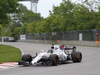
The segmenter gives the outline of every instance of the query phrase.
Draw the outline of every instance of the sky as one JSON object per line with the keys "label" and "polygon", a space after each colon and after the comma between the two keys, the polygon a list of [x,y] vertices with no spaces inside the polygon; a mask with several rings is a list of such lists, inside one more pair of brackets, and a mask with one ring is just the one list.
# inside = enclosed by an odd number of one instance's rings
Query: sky
{"label": "sky", "polygon": [[[59,6],[62,1],[63,0],[39,0],[38,4],[37,5],[37,13],[40,13],[42,17],[46,18],[47,17],[49,16],[49,10],[52,11],[53,9],[53,5],[58,6]],[[21,3],[26,6],[30,11],[31,9],[31,2],[29,1],[22,1],[18,3]],[[78,0],[72,0],[74,2]]]}

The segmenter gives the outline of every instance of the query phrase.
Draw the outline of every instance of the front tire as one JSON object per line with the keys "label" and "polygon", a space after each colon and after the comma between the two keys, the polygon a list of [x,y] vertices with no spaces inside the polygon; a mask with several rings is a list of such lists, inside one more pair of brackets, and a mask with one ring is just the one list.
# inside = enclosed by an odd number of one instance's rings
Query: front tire
{"label": "front tire", "polygon": [[30,54],[24,54],[22,57],[22,61],[25,62],[29,62],[29,65],[31,65],[32,57]]}
{"label": "front tire", "polygon": [[54,54],[52,54],[51,56],[50,54],[49,60],[51,63],[51,65],[56,66],[58,65],[59,61],[58,55]]}
{"label": "front tire", "polygon": [[32,60],[32,56],[29,54],[24,54],[22,57],[22,61],[26,61],[31,62]]}

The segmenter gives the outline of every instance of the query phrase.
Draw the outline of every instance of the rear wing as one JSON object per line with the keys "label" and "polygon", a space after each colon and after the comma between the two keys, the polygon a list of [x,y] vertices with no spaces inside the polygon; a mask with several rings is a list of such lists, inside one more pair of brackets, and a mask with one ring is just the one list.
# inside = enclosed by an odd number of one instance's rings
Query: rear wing
{"label": "rear wing", "polygon": [[76,47],[75,46],[69,47],[68,47],[63,44],[58,47],[62,50],[71,50],[75,51],[76,49]]}
{"label": "rear wing", "polygon": [[75,51],[76,49],[76,47],[75,46],[71,47],[66,47],[65,45],[65,50],[71,50]]}

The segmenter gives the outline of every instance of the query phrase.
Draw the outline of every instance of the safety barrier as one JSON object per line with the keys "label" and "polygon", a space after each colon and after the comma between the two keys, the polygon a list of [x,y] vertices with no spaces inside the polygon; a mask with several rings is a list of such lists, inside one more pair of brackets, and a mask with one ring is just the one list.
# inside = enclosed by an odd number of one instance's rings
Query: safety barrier
{"label": "safety barrier", "polygon": [[31,42],[35,42],[50,43],[56,43],[60,44],[58,43],[72,44],[80,45],[95,46],[100,46],[99,44],[100,38],[99,33],[100,35],[100,29],[98,30],[80,30],[76,31],[62,32],[58,32],[44,33],[37,33],[31,34],[33,33],[21,34],[19,37],[19,41]]}

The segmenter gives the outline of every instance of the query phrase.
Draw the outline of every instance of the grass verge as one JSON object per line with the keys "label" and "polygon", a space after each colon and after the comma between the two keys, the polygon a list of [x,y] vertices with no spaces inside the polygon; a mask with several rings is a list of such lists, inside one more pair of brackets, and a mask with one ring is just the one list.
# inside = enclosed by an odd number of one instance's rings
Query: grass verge
{"label": "grass verge", "polygon": [[4,45],[0,45],[0,63],[9,62],[16,62],[21,60],[21,51],[17,48],[10,46]]}

